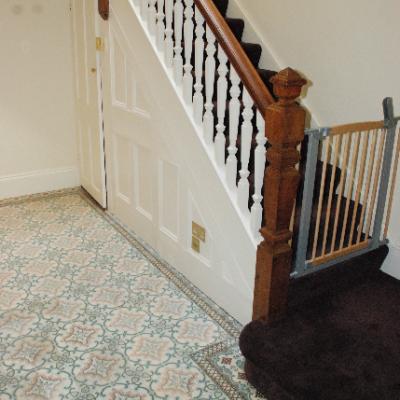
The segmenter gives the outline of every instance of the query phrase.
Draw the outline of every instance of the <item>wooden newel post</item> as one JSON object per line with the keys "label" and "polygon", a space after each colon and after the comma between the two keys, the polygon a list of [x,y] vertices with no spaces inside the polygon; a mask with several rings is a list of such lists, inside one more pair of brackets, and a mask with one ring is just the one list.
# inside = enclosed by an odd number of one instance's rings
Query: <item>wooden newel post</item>
{"label": "wooden newel post", "polygon": [[99,13],[104,20],[108,20],[109,14],[109,0],[98,0],[98,9]]}
{"label": "wooden newel post", "polygon": [[296,146],[304,140],[305,116],[305,110],[296,102],[306,81],[295,71],[289,68],[282,71],[271,79],[274,86],[274,92],[278,99],[276,103],[271,104],[266,110],[266,136],[271,146],[266,153],[269,164],[265,174],[264,189],[265,187],[264,206],[265,225],[261,230],[264,241],[259,245],[257,252],[256,274],[253,309],[253,319],[262,319],[269,322],[275,320],[284,314],[286,307],[291,266],[292,252],[289,242],[292,237],[292,233],[289,229],[291,217],[296,197],[300,179],[300,175],[295,167],[301,158]]}

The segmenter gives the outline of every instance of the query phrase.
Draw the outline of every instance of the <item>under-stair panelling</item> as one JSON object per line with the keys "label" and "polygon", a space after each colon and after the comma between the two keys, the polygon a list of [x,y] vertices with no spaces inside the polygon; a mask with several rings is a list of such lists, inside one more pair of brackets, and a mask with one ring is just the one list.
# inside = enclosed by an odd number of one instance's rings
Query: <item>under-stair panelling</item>
{"label": "under-stair panelling", "polygon": [[[157,46],[157,40],[146,35],[147,26],[143,25],[139,8],[134,8],[124,0],[114,0],[111,4],[106,40],[104,79],[104,102],[107,161],[110,211],[134,230],[161,254],[169,262],[240,321],[245,322],[250,319],[254,272],[248,265],[255,265],[256,244],[250,230],[243,222],[243,218],[210,158],[208,152],[200,140],[201,136],[190,115],[179,100],[175,82],[176,71],[165,69],[165,58],[159,55],[150,44]],[[205,241],[200,240],[200,253],[192,249],[192,221],[205,228]],[[127,83],[128,102],[124,105],[117,101],[112,90],[123,82]],[[186,71],[185,44],[183,40],[182,83]],[[136,102],[138,98],[131,93],[142,93],[140,108]],[[196,75],[194,65],[191,74],[195,85]],[[123,197],[117,182],[124,183]],[[116,57],[115,48],[124,55]],[[216,60],[216,77],[220,69]],[[218,113],[210,115],[217,121]],[[250,123],[250,133],[256,128]],[[227,241],[225,232],[231,232]],[[222,146],[224,159],[226,149]],[[211,102],[219,98],[212,96]],[[195,31],[192,39],[196,40]]]}

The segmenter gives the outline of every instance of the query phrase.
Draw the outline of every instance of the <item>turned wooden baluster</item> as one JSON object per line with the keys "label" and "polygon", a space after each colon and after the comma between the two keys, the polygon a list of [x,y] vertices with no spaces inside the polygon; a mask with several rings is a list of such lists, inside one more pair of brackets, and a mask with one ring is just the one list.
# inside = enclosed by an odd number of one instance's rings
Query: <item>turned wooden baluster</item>
{"label": "turned wooden baluster", "polygon": [[218,62],[219,60],[218,74],[219,76],[217,84],[217,116],[218,122],[216,126],[217,133],[215,139],[215,151],[216,161],[219,167],[222,167],[225,163],[225,146],[226,142],[225,133],[225,127],[224,123],[225,121],[226,107],[228,84],[227,78],[226,76],[229,71],[227,65],[228,59],[222,47],[219,44],[218,49]]}
{"label": "turned wooden baluster", "polygon": [[157,13],[156,4],[157,0],[150,0],[149,2],[148,15],[148,22],[149,30],[150,34],[154,37],[156,37],[157,30]]}
{"label": "turned wooden baluster", "polygon": [[204,24],[204,19],[201,13],[197,7],[195,7],[196,34],[195,47],[195,76],[196,78],[194,87],[195,93],[193,97],[194,113],[194,117],[197,124],[201,124],[203,119],[204,104],[203,89],[202,78],[203,80],[204,53],[204,31],[205,33]]}
{"label": "turned wooden baluster", "polygon": [[230,77],[231,87],[230,92],[231,98],[229,106],[229,144],[228,151],[229,153],[227,161],[227,182],[230,189],[233,190],[236,188],[237,171],[238,162],[237,157],[237,140],[239,128],[240,114],[240,100],[239,98],[241,94],[240,78],[232,64],[231,66]]}
{"label": "turned wooden baluster", "polygon": [[193,0],[185,0],[185,6],[186,4],[184,15],[185,13],[184,32],[185,54],[184,74],[183,81],[183,92],[185,100],[188,104],[192,103],[193,99],[193,77],[192,72],[193,68],[191,62],[193,46],[194,27],[193,18],[194,13],[193,8]]}
{"label": "turned wooden baluster", "polygon": [[156,41],[158,49],[161,51],[163,50],[164,41],[165,37],[164,12],[163,13],[164,5],[164,0],[158,0],[157,3],[157,12],[156,16],[157,20],[157,36]]}
{"label": "turned wooden baluster", "polygon": [[266,156],[265,147],[266,143],[265,132],[265,123],[264,118],[261,113],[257,110],[257,134],[256,139],[257,145],[254,157],[254,186],[253,205],[251,209],[251,226],[254,236],[258,239],[260,236],[259,232],[262,221],[262,213],[263,211],[261,203],[263,198],[262,193],[263,180],[265,172]]}
{"label": "turned wooden baluster", "polygon": [[279,99],[277,103],[272,104],[267,107],[265,118],[266,124],[266,137],[271,146],[267,152],[267,158],[270,163],[265,174],[264,187],[267,194],[264,198],[264,213],[266,224],[261,230],[263,241],[258,247],[257,256],[253,311],[253,319],[262,319],[268,321],[276,320],[284,314],[286,308],[292,255],[292,250],[289,243],[293,233],[289,230],[290,221],[301,176],[295,167],[301,158],[296,146],[304,140],[305,112],[296,102],[306,81],[295,71],[289,68],[282,71],[270,80],[274,86],[274,93]]}
{"label": "turned wooden baluster", "polygon": [[240,140],[241,144],[241,168],[239,172],[240,177],[238,185],[238,199],[239,207],[244,214],[248,214],[249,191],[250,187],[249,180],[250,173],[249,166],[251,147],[253,128],[252,121],[254,114],[253,109],[254,103],[248,91],[244,87],[243,92],[243,99],[244,109],[242,114],[243,120],[241,131],[241,136]]}
{"label": "turned wooden baluster", "polygon": [[164,49],[166,65],[171,68],[173,61],[173,34],[174,32],[172,28],[173,16],[173,0],[165,0],[165,17],[166,21],[165,36],[165,51]]}
{"label": "turned wooden baluster", "polygon": [[213,100],[214,90],[215,74],[216,62],[215,58],[216,48],[215,44],[216,40],[214,35],[211,29],[207,25],[206,30],[207,45],[206,48],[207,57],[205,63],[205,83],[206,95],[205,112],[203,121],[204,129],[204,135],[207,145],[211,146],[213,142],[214,124],[214,116],[213,112],[214,106]]}
{"label": "turned wooden baluster", "polygon": [[183,13],[184,9],[183,5],[182,0],[176,0],[174,8],[174,24],[175,44],[174,51],[175,53],[173,62],[174,66],[174,73],[175,79],[178,85],[182,85],[183,73],[183,58],[182,53],[183,49],[182,45],[183,23]]}

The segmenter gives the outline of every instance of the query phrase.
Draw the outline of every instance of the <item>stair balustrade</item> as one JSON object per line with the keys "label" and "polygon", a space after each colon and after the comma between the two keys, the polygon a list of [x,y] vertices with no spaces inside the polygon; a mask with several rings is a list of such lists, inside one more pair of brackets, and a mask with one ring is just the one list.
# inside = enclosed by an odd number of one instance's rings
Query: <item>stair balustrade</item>
{"label": "stair balustrade", "polygon": [[175,83],[180,88],[184,101],[192,109],[194,122],[203,128],[203,138],[243,217],[257,242],[261,241],[260,230],[262,223],[263,180],[265,173],[265,155],[267,140],[265,136],[265,117],[266,107],[275,102],[273,95],[269,92],[250,60],[212,0],[134,0],[133,3],[146,26],[151,37],[159,52],[163,54],[166,66],[172,69]]}

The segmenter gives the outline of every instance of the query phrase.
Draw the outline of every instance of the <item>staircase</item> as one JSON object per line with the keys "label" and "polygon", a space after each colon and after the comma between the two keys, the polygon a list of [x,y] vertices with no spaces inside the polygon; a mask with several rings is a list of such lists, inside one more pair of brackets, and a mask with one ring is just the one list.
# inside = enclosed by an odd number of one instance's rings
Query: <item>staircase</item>
{"label": "staircase", "polygon": [[[320,129],[309,131],[302,145],[300,158],[297,148],[304,138],[305,113],[296,101],[305,82],[297,73],[289,68],[279,73],[259,66],[262,53],[260,44],[243,42],[244,20],[228,16],[229,0],[131,0],[137,15],[168,74],[216,171],[254,246],[258,245],[253,317],[265,316],[266,308],[277,302],[275,312],[279,314],[285,307],[290,272],[293,279],[320,270],[355,254],[374,250],[385,242],[380,226],[386,212],[386,223],[390,213],[383,195],[376,196],[377,191],[393,192],[394,181],[386,177],[393,158],[390,148],[394,143],[393,129],[389,132],[389,123],[396,122],[387,103],[385,110],[385,124],[381,121]],[[265,261],[277,263],[274,253],[277,249],[285,267],[277,270],[281,277],[272,278],[273,263],[266,268]],[[107,0],[100,0],[100,10],[108,18]],[[269,295],[264,290],[270,280]],[[272,293],[277,299],[265,300]]]}

